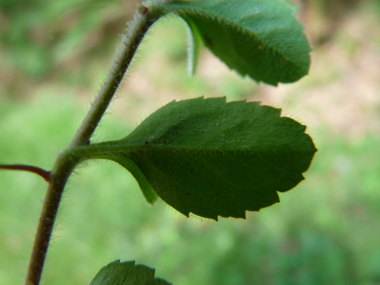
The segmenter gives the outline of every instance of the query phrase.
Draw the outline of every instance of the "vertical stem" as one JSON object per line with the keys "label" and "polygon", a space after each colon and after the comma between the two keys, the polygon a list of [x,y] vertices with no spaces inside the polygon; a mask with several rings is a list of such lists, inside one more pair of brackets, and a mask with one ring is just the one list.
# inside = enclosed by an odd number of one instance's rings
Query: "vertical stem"
{"label": "vertical stem", "polygon": [[60,155],[56,162],[55,166],[50,175],[50,181],[48,186],[46,195],[38,226],[28,270],[25,284],[30,285],[38,285],[40,281],[48,247],[61,198],[65,185],[69,177],[75,166],[79,161],[79,159],[65,159],[64,162]]}
{"label": "vertical stem", "polygon": [[57,159],[50,176],[50,181],[41,214],[29,266],[25,284],[30,285],[38,285],[40,281],[43,268],[51,236],[63,191],[66,183],[75,166],[80,162],[80,158],[70,155],[70,147],[72,147],[89,144],[91,137],[112,99],[142,39],[150,27],[161,15],[144,6],[140,5],[139,9],[135,16],[134,21],[129,24],[127,34],[123,37],[123,41],[114,63],[103,86],[66,152],[62,153]]}
{"label": "vertical stem", "polygon": [[148,10],[140,9],[138,9],[143,13],[137,13],[133,22],[129,23],[127,35],[125,35],[120,49],[108,75],[108,76],[92,106],[82,123],[70,145],[71,146],[75,146],[88,144],[91,137],[100,120],[104,114],[116,91],[127,69],[130,64],[135,53],[144,36],[152,24],[159,18],[156,14],[155,16]]}

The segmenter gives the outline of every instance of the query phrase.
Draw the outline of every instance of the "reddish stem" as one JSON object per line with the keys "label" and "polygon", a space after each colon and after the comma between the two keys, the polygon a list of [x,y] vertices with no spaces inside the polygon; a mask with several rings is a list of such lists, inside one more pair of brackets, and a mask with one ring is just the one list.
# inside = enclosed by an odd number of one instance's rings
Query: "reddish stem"
{"label": "reddish stem", "polygon": [[41,168],[35,166],[18,164],[8,165],[4,164],[0,164],[0,169],[17,170],[19,170],[31,172],[36,174],[40,176],[47,182],[51,181],[50,180],[50,171],[47,171]]}

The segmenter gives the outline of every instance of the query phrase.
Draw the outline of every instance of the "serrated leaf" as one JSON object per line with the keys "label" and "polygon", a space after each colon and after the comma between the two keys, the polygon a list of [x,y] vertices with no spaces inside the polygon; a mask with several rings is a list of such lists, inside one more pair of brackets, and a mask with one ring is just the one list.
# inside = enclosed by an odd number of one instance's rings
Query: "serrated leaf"
{"label": "serrated leaf", "polygon": [[151,268],[144,265],[135,265],[135,261],[120,262],[120,260],[116,260],[102,268],[97,274],[91,282],[90,285],[171,285],[166,281],[159,278],[154,278],[155,270]]}
{"label": "serrated leaf", "polygon": [[[267,106],[261,106],[259,102],[248,102],[242,101],[226,103],[225,98],[198,98],[178,102],[174,101],[159,109],[142,122],[132,133],[122,140],[82,147],[82,157],[87,158],[101,158],[114,160],[129,170],[131,164],[126,162],[133,161],[133,165],[139,169],[139,177],[132,173],[138,181],[143,192],[154,190],[164,201],[186,216],[191,212],[200,216],[217,220],[218,216],[245,218],[245,211],[258,211],[279,201],[277,191],[284,192],[292,188],[305,178],[301,174],[307,170],[316,151],[312,139],[305,132],[306,127],[290,118],[280,116],[281,110]],[[141,176],[144,176],[145,183],[140,183]]]}
{"label": "serrated leaf", "polygon": [[280,82],[287,83],[296,81],[308,73],[310,62],[310,48],[307,40],[303,32],[303,27],[298,23],[293,14],[294,7],[284,0],[203,0],[201,1],[165,1],[158,8],[162,14],[174,13],[183,18],[189,25],[192,30],[199,32],[204,44],[218,57],[230,67],[244,76],[248,75],[254,80],[276,85]]}

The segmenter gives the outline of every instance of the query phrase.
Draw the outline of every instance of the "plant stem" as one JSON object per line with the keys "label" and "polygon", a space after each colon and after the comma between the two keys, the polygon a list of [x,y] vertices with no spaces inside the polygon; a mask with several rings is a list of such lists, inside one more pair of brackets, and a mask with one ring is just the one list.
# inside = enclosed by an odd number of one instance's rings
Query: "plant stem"
{"label": "plant stem", "polygon": [[61,154],[57,159],[53,169],[51,172],[50,179],[46,195],[38,226],[28,270],[25,284],[30,285],[38,285],[40,281],[43,268],[55,220],[63,191],[66,183],[71,173],[76,165],[79,161],[79,159],[70,158],[62,159]]}
{"label": "plant stem", "polygon": [[125,35],[120,49],[117,55],[117,57],[98,95],[88,113],[82,123],[70,145],[71,146],[75,146],[89,144],[90,138],[109,105],[127,69],[130,64],[135,53],[142,39],[150,27],[158,18],[148,11],[143,14],[137,13],[133,22],[129,23],[127,36]]}
{"label": "plant stem", "polygon": [[7,164],[0,164],[0,169],[15,170],[19,170],[31,172],[36,174],[42,177],[47,182],[51,181],[50,180],[50,171],[47,171],[41,168],[35,166],[19,164],[5,165]]}
{"label": "plant stem", "polygon": [[67,150],[58,156],[50,176],[50,181],[41,214],[26,279],[26,285],[38,285],[40,281],[46,255],[60,202],[64,188],[69,177],[76,165],[80,162],[80,158],[70,155],[70,149],[77,146],[89,144],[91,137],[112,99],[142,39],[150,27],[161,15],[153,10],[140,5],[138,12],[135,15],[134,21],[129,24],[127,33],[123,38],[122,44],[112,67],[104,84],[86,116]]}

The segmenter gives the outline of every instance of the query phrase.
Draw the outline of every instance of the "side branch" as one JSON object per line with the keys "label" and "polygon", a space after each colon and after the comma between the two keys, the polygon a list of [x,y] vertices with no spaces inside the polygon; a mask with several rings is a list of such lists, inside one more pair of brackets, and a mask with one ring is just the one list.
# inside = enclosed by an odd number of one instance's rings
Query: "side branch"
{"label": "side branch", "polygon": [[29,165],[17,164],[8,165],[0,164],[0,169],[13,170],[19,170],[31,172],[36,174],[42,177],[47,182],[51,181],[50,180],[50,172],[38,167]]}

